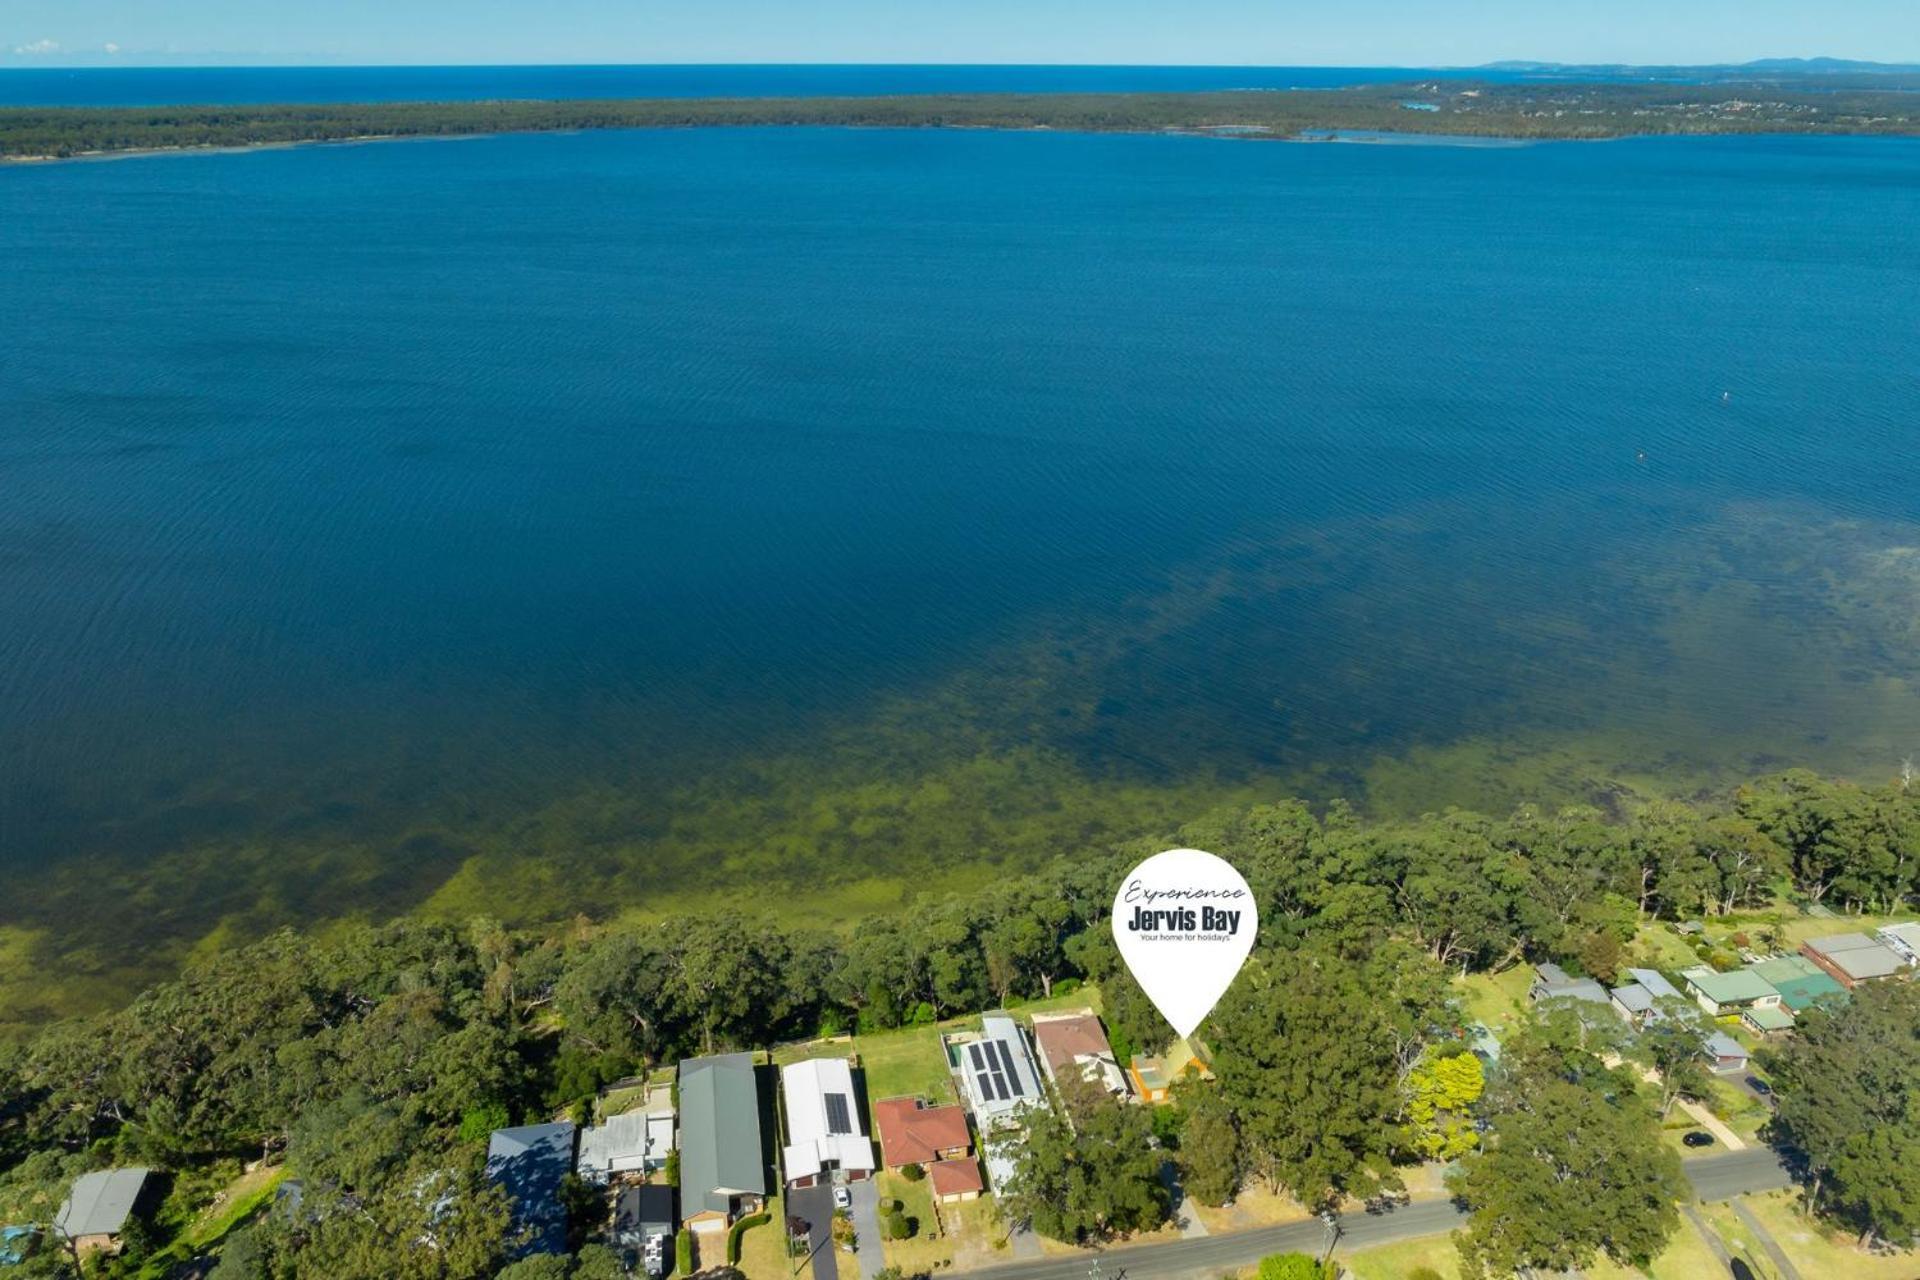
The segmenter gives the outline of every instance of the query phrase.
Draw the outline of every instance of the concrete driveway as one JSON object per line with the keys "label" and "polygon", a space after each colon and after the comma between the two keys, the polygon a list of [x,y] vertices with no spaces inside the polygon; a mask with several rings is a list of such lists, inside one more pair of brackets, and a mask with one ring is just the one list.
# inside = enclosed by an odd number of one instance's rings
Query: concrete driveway
{"label": "concrete driveway", "polygon": [[[851,1214],[856,1234],[858,1249],[855,1255],[862,1280],[873,1280],[885,1267],[884,1246],[878,1211],[879,1194],[875,1180],[869,1179],[848,1183],[851,1199]],[[924,1229],[931,1224],[922,1224]]]}
{"label": "concrete driveway", "polygon": [[838,1256],[832,1242],[831,1231],[834,1208],[830,1187],[822,1186],[789,1189],[787,1196],[787,1214],[807,1220],[811,1225],[809,1242],[815,1280],[838,1280]]}

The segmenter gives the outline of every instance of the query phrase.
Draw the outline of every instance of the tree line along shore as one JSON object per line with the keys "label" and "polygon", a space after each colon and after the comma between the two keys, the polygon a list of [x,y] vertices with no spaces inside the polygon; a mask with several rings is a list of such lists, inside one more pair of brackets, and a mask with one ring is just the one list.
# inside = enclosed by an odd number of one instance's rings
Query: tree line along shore
{"label": "tree line along shore", "polygon": [[1912,135],[1920,132],[1920,95],[1889,89],[1766,85],[1534,84],[1418,82],[1325,90],[1164,93],[957,94],[848,97],[415,102],[117,107],[0,107],[0,159],[54,159],[140,151],[270,146],[334,141],[608,129],[768,126],[926,127],[1091,132],[1170,132],[1292,139],[1345,131],[1549,140],[1673,134],[1796,133]]}
{"label": "tree line along shore", "polygon": [[[1152,847],[1141,844],[1065,855],[1053,867],[960,896],[923,900],[844,932],[717,911],[640,924],[569,923],[541,930],[399,921],[275,935],[216,956],[109,1013],[54,1022],[0,1051],[0,1222],[46,1222],[76,1175],[129,1165],[161,1171],[169,1188],[159,1223],[197,1222],[250,1161],[287,1171],[302,1187],[299,1213],[263,1214],[234,1235],[220,1277],[491,1277],[515,1249],[507,1203],[482,1173],[487,1133],[506,1122],[585,1113],[603,1086],[696,1054],[916,1026],[1097,983],[1115,1053],[1154,1052],[1172,1037],[1120,960],[1107,922],[1118,878]],[[1153,1137],[1177,1154],[1186,1127],[1193,1193],[1216,1198],[1253,1181],[1314,1208],[1396,1192],[1401,1168],[1441,1156],[1462,1160],[1460,1193],[1483,1210],[1463,1238],[1463,1253],[1488,1270],[1651,1257],[1678,1228],[1679,1166],[1661,1140],[1661,1116],[1694,1053],[1621,1046],[1573,1013],[1532,1016],[1511,1027],[1472,1124],[1449,1093],[1445,1060],[1466,1051],[1463,985],[1548,959],[1608,982],[1637,962],[1664,921],[1731,920],[1763,937],[1790,914],[1894,914],[1920,897],[1920,786],[1863,787],[1794,770],[1700,803],[1656,802],[1624,815],[1585,806],[1491,817],[1453,810],[1409,822],[1366,823],[1338,802],[1318,813],[1297,800],[1258,806],[1181,829],[1179,839],[1233,860],[1256,893],[1262,935],[1251,962],[1207,1028],[1218,1087],[1157,1119],[1083,1116],[1083,1132]],[[1906,1163],[1920,1141],[1920,983],[1898,978],[1809,1015],[1765,1060],[1782,1101],[1768,1136],[1804,1164],[1818,1211],[1859,1234],[1907,1241],[1920,1222]],[[1121,1209],[1051,1226],[1083,1244],[1151,1228],[1165,1211],[1133,1142],[1102,1175]],[[1574,1232],[1568,1204],[1528,1211],[1523,1188],[1565,1184],[1594,1207]],[[157,1239],[113,1262],[114,1274],[143,1274]],[[1066,1161],[1092,1158],[1069,1129],[1050,1134]],[[58,1255],[46,1254],[31,1274],[66,1275]]]}

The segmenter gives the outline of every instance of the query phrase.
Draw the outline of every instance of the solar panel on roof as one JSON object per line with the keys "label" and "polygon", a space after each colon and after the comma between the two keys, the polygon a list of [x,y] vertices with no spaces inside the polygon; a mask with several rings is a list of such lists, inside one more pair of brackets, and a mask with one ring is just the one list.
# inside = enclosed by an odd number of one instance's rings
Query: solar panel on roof
{"label": "solar panel on roof", "polygon": [[1000,1058],[1004,1066],[1005,1076],[1010,1085],[1010,1097],[1024,1097],[1024,1088],[1014,1064],[1009,1048],[1004,1041],[996,1041]]}
{"label": "solar panel on roof", "polygon": [[977,1042],[970,1042],[967,1046],[971,1063],[976,1071],[985,1069],[982,1054],[982,1046]]}
{"label": "solar panel on roof", "polygon": [[984,1101],[997,1101],[997,1096],[992,1078],[988,1073],[982,1071],[976,1075],[976,1081],[979,1092]]}
{"label": "solar panel on roof", "polygon": [[849,1135],[853,1133],[846,1095],[838,1093],[825,1093],[824,1098],[826,1112],[828,1133],[834,1135]]}

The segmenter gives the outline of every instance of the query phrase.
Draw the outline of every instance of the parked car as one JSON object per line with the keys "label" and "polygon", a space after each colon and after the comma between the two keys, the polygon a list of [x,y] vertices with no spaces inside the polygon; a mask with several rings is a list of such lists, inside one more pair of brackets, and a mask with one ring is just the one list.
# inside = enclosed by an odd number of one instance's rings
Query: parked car
{"label": "parked car", "polygon": [[1684,1145],[1693,1148],[1702,1148],[1713,1145],[1715,1139],[1711,1134],[1703,1131],[1696,1130],[1686,1133],[1681,1139]]}
{"label": "parked car", "polygon": [[833,1189],[833,1200],[836,1207],[843,1210],[851,1210],[851,1196],[850,1191],[846,1186],[836,1185]]}
{"label": "parked car", "polygon": [[1757,1076],[1748,1075],[1745,1082],[1752,1091],[1763,1096],[1770,1095],[1772,1091],[1769,1085]]}

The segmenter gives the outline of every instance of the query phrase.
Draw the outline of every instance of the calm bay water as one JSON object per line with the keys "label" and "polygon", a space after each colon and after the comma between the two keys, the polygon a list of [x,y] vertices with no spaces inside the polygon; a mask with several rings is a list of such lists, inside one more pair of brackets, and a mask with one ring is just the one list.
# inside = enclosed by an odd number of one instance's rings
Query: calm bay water
{"label": "calm bay water", "polygon": [[1381,811],[1594,798],[1613,787],[1706,786],[1787,761],[1874,775],[1920,748],[1920,499],[1911,461],[1920,383],[1920,144],[1861,140],[1670,140],[1485,149],[910,131],[742,130],[511,137],[0,168],[0,856],[22,889],[0,904],[0,989],[54,954],[107,989],[151,959],[283,921],[410,908],[537,919],[771,882],[861,906],[919,882],[1148,832],[1256,795],[1344,793]]}

